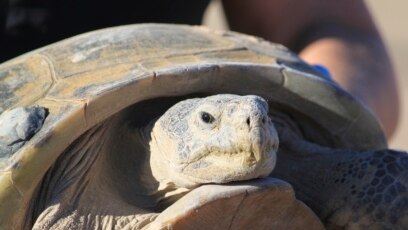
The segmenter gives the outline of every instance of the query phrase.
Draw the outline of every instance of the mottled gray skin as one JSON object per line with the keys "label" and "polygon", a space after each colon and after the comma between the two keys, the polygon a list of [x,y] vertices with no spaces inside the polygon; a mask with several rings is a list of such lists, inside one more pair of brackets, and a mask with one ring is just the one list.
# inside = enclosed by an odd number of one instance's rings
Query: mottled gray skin
{"label": "mottled gray skin", "polygon": [[334,149],[306,141],[299,130],[293,129],[294,125],[288,125],[289,120],[281,121],[273,120],[279,133],[280,143],[278,154],[277,166],[271,175],[285,180],[292,184],[296,192],[296,196],[310,207],[321,219],[328,229],[408,229],[408,153],[399,151],[387,150],[359,152],[343,149]]}

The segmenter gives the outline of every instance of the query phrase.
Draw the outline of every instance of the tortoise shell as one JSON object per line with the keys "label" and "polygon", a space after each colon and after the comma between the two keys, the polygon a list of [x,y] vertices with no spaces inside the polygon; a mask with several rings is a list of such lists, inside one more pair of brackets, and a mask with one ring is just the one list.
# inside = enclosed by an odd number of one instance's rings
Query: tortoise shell
{"label": "tortoise shell", "polygon": [[[257,38],[236,33],[213,31],[205,28],[179,25],[140,24],[104,29],[84,34],[67,39],[20,56],[0,65],[0,113],[18,107],[42,106],[48,109],[48,115],[40,131],[14,153],[8,156],[0,156],[2,163],[0,174],[0,225],[6,228],[19,226],[22,218],[26,215],[30,200],[42,178],[63,151],[76,139],[87,130],[130,105],[155,98],[185,96],[196,94],[210,95],[219,93],[248,94],[255,94],[266,98],[272,107],[287,111],[302,125],[320,130],[328,145],[359,150],[386,148],[387,144],[382,130],[378,122],[368,109],[335,83],[297,57],[283,46],[267,42]],[[321,136],[309,138],[321,141]]]}

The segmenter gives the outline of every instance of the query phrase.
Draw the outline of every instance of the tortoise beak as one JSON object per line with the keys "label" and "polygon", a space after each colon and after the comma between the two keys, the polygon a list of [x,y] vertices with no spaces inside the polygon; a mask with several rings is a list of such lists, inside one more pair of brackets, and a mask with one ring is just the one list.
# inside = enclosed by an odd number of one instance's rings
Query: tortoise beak
{"label": "tortoise beak", "polygon": [[254,163],[261,161],[264,157],[263,154],[264,156],[263,152],[265,149],[264,144],[265,146],[266,141],[264,137],[264,131],[261,127],[251,128],[251,133],[250,137],[251,141],[251,156],[247,159],[250,161]]}
{"label": "tortoise beak", "polygon": [[250,131],[251,155],[247,160],[247,165],[250,166],[256,164],[260,165],[256,167],[265,168],[261,171],[268,171],[268,172],[272,171],[275,165],[276,155],[277,150],[279,142],[277,136],[276,131],[270,119],[266,116],[260,120],[251,124]]}

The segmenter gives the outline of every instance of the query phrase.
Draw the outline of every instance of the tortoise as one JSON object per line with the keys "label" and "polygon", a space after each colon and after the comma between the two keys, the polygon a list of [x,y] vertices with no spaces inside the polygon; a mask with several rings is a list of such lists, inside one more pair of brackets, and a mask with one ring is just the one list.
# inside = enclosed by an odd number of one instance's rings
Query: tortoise
{"label": "tortoise", "polygon": [[0,107],[0,167],[0,226],[5,229],[100,228],[165,229],[245,229],[298,228],[303,225],[316,229],[323,229],[317,215],[327,228],[405,227],[408,199],[406,194],[408,161],[405,153],[386,149],[387,143],[378,121],[366,107],[319,71],[304,62],[283,46],[267,42],[262,39],[233,32],[213,31],[204,27],[161,24],[140,24],[103,29],[70,38],[28,53],[0,65],[1,102]]}

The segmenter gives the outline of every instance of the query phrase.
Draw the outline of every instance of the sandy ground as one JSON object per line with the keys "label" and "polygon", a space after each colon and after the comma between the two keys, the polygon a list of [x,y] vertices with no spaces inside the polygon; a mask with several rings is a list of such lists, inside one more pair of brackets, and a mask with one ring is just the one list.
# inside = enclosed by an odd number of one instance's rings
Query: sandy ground
{"label": "sandy ground", "polygon": [[[401,101],[400,105],[401,109],[398,129],[394,135],[390,140],[390,147],[400,149],[408,150],[408,65],[408,14],[406,10],[408,7],[408,1],[404,0],[383,1],[375,0],[367,0],[366,2],[369,6],[378,26],[382,33],[384,39],[387,44],[390,53],[393,60],[395,69],[398,75],[398,83],[401,97]],[[225,17],[218,1],[214,0],[209,6],[205,15],[203,24],[216,29],[227,29],[228,27],[225,21]]]}

